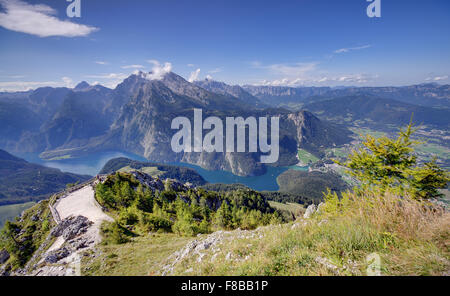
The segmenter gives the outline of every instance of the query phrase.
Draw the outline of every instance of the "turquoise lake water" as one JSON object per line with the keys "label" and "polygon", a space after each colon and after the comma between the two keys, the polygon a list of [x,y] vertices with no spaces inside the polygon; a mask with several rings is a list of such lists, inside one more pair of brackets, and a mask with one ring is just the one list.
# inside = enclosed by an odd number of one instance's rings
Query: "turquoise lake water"
{"label": "turquoise lake water", "polygon": [[[78,158],[49,161],[40,159],[37,154],[23,154],[18,156],[23,158],[29,162],[38,163],[46,166],[60,169],[61,171],[94,176],[99,173],[102,167],[111,159],[119,157],[125,157],[140,161],[149,161],[140,156],[128,153],[113,151],[108,152],[101,152],[90,154],[90,155]],[[277,177],[288,169],[305,170],[309,168],[296,166],[288,167],[268,167],[266,174],[255,177],[241,177],[225,171],[209,171],[198,166],[185,163],[171,163],[169,164],[192,168],[196,170],[208,183],[219,183],[230,184],[239,183],[247,186],[255,190],[262,191],[277,191],[279,187],[276,181]]]}

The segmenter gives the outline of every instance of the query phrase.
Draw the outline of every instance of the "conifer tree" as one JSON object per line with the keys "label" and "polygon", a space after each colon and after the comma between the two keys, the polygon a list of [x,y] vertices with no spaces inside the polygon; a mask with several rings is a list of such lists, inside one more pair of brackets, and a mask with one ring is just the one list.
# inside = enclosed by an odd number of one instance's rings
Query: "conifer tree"
{"label": "conifer tree", "polygon": [[421,143],[410,138],[414,132],[413,125],[409,124],[405,130],[401,129],[398,135],[397,139],[391,139],[385,136],[378,138],[368,135],[363,143],[364,147],[352,152],[347,162],[343,163],[338,163],[350,169],[350,174],[361,182],[363,189],[367,187],[377,187],[384,191],[388,189],[399,194],[409,193],[414,197],[418,199],[428,199],[442,196],[437,189],[446,188],[450,180],[448,172],[443,170],[437,165],[435,160],[422,164],[418,164],[417,157],[412,146]]}

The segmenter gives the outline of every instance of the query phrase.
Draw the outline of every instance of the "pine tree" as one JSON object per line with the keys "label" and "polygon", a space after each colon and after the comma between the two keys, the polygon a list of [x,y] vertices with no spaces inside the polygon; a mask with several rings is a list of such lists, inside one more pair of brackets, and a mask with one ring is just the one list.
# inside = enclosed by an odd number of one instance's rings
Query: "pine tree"
{"label": "pine tree", "polygon": [[409,124],[406,130],[400,130],[397,139],[391,139],[385,136],[377,139],[368,134],[363,144],[366,147],[353,152],[346,163],[338,163],[350,169],[350,174],[360,181],[363,187],[377,187],[382,189],[383,191],[388,189],[400,194],[408,193],[418,199],[427,199],[442,196],[437,189],[446,188],[450,180],[448,172],[445,171],[438,167],[434,160],[421,165],[417,164],[417,158],[414,152],[413,145],[421,143],[410,139],[414,131],[412,124]]}
{"label": "pine tree", "polygon": [[222,203],[220,207],[217,211],[214,216],[214,225],[220,228],[228,228],[231,226],[232,218],[232,214],[229,206],[227,202],[226,201],[222,201]]}

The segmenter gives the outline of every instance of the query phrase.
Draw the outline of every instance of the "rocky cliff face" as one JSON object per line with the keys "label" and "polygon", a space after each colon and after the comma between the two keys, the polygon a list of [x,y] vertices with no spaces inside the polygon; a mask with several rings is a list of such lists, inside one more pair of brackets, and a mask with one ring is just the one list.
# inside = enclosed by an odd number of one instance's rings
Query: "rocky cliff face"
{"label": "rocky cliff face", "polygon": [[234,105],[239,111],[239,100],[234,97],[217,95],[192,84],[175,74],[167,74],[162,80],[150,80],[137,76],[132,78],[135,80],[130,91],[133,94],[130,101],[123,107],[120,115],[113,125],[106,141],[111,145],[116,144],[122,149],[139,154],[153,161],[183,161],[194,164],[213,170],[227,170],[239,175],[259,175],[265,172],[263,166],[256,161],[254,156],[248,154],[242,155],[238,153],[173,153],[170,143],[175,131],[171,129],[171,121],[178,116],[185,116],[192,119],[194,108],[200,108],[205,111],[210,110],[233,109]]}
{"label": "rocky cliff face", "polygon": [[217,116],[225,122],[225,117],[280,117],[280,160],[273,165],[283,166],[295,164],[297,148],[302,147],[314,153],[324,147],[338,145],[346,140],[340,135],[346,133],[333,128],[306,112],[292,114],[282,109],[261,109],[259,100],[240,87],[212,81],[198,82],[199,86],[189,82],[172,72],[156,79],[149,73],[140,72],[130,76],[113,90],[98,86],[91,86],[86,83],[81,83],[74,90],[64,89],[53,90],[44,89],[38,91],[42,102],[53,102],[56,94],[64,94],[58,107],[51,106],[57,110],[41,127],[39,132],[32,132],[18,142],[23,151],[44,152],[40,155],[46,158],[62,156],[69,151],[72,156],[103,150],[114,149],[131,152],[143,156],[152,161],[164,162],[183,161],[199,165],[205,168],[215,170],[226,170],[242,176],[262,175],[265,171],[265,166],[259,163],[261,153],[176,153],[172,151],[170,143],[176,131],[171,129],[171,123],[174,118],[181,116],[190,118],[193,124],[193,108],[202,108],[204,119],[210,116]]}
{"label": "rocky cliff face", "polygon": [[197,153],[173,153],[170,143],[173,135],[176,131],[170,128],[172,120],[178,116],[189,117],[193,123],[193,108],[202,108],[205,118],[212,115],[220,117],[225,123],[225,117],[229,116],[256,117],[266,116],[271,117],[275,116],[280,117],[280,160],[274,165],[292,165],[296,163],[296,155],[298,147],[302,147],[316,151],[320,148],[342,144],[348,140],[344,137],[346,133],[323,122],[310,113],[305,111],[291,114],[285,110],[271,110],[263,111],[248,107],[242,112],[243,102],[235,97],[217,95],[188,82],[174,73],[169,73],[161,80],[148,80],[142,76],[136,75],[130,78],[133,82],[129,91],[132,95],[130,101],[122,108],[120,117],[114,122],[107,141],[111,144],[117,143],[121,149],[139,154],[153,161],[181,161],[195,164],[210,170],[225,170],[241,176],[252,176],[264,174],[266,170],[265,166],[260,163],[260,153],[209,153],[205,152]]}
{"label": "rocky cliff face", "polygon": [[259,99],[252,95],[241,87],[237,85],[233,85],[233,86],[225,84],[225,83],[208,79],[201,81],[196,81],[193,83],[205,89],[215,93],[233,97],[238,98],[256,108],[264,108],[269,106],[263,103]]}
{"label": "rocky cliff face", "polygon": [[349,138],[350,132],[326,122],[322,121],[311,113],[307,111],[299,111],[301,112],[292,113],[287,116],[288,120],[292,123],[295,128],[296,139],[300,148],[311,151],[317,151],[327,147],[335,147],[346,143],[350,140]]}

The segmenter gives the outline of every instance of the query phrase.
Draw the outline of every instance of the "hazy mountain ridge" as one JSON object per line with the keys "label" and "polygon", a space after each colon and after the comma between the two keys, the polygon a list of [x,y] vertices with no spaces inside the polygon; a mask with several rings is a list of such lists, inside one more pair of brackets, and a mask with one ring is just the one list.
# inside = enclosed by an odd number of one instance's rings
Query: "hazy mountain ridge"
{"label": "hazy mountain ridge", "polygon": [[199,86],[212,92],[224,95],[229,95],[240,99],[252,105],[257,108],[266,108],[270,106],[263,103],[257,98],[249,93],[241,87],[237,85],[229,85],[222,82],[216,81],[210,79],[206,79],[201,81],[196,81],[193,83]]}
{"label": "hazy mountain ridge", "polygon": [[52,194],[66,188],[66,184],[87,181],[91,176],[87,176],[61,172],[60,170],[31,163],[14,156],[3,150],[0,150],[0,205],[23,203],[31,201],[37,201],[48,197]]}
{"label": "hazy mountain ridge", "polygon": [[317,114],[323,118],[331,119],[352,120],[370,120],[386,124],[407,125],[410,121],[412,115],[414,122],[421,124],[432,125],[447,128],[450,126],[450,109],[423,107],[394,100],[365,95],[355,95],[353,96],[340,97],[329,100],[317,102],[305,105],[304,109],[308,110]]}
{"label": "hazy mountain ridge", "polygon": [[371,95],[386,99],[393,99],[404,102],[421,106],[450,108],[450,85],[442,85],[430,83],[431,84],[424,84],[396,87],[346,87],[342,88],[320,87],[301,87],[265,86],[253,86],[249,85],[243,86],[244,89],[264,102],[273,106],[277,106],[290,104],[304,104],[340,97],[358,95]]}
{"label": "hazy mountain ridge", "polygon": [[258,98],[263,102],[271,106],[281,106],[286,105],[290,103],[300,103],[304,102],[308,98],[314,96],[323,95],[327,94],[331,89],[330,87],[302,87],[294,88],[296,87],[278,86],[264,86],[244,85],[243,89],[250,93],[252,95]]}
{"label": "hazy mountain ridge", "polygon": [[[297,148],[301,147],[315,154],[320,154],[323,148],[330,147],[348,142],[348,131],[330,125],[306,113],[294,113],[281,109],[260,109],[262,103],[241,88],[219,83],[212,83],[223,90],[218,94],[198,86],[171,72],[159,79],[150,79],[146,73],[140,72],[128,77],[113,90],[97,85],[93,86],[83,82],[73,89],[56,89],[46,88],[17,95],[23,103],[33,101],[27,105],[40,117],[46,119],[29,125],[40,126],[39,131],[25,129],[13,137],[6,147],[11,151],[30,152],[40,152],[42,157],[51,158],[69,155],[74,156],[91,152],[112,149],[131,152],[159,162],[183,161],[199,165],[210,170],[226,170],[242,176],[262,175],[266,169],[259,161],[260,153],[174,153],[171,148],[171,137],[176,131],[171,129],[171,121],[178,116],[184,116],[193,119],[193,108],[202,108],[205,118],[209,116],[227,117],[270,116],[279,116],[281,121],[280,142],[280,159],[276,165],[296,165]],[[240,96],[235,98],[230,92]],[[51,110],[56,110],[49,116]]]}

